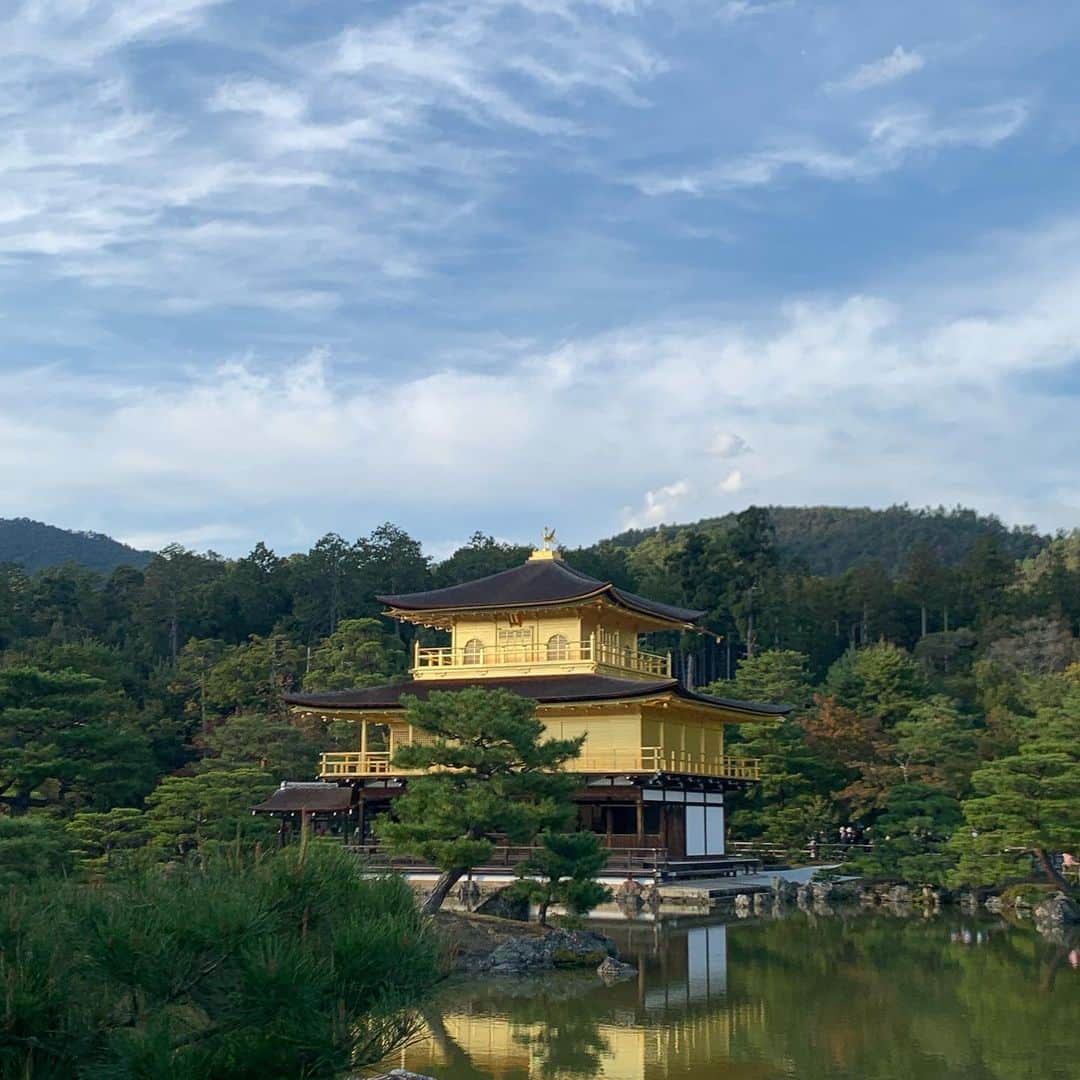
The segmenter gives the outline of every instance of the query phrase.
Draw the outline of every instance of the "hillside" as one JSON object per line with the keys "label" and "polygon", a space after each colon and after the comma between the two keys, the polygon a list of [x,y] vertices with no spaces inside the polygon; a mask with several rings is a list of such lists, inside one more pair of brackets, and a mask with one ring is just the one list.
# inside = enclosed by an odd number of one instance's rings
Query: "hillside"
{"label": "hillside", "polygon": [[[958,564],[977,539],[992,534],[1016,559],[1032,558],[1051,541],[1030,526],[1007,527],[995,516],[985,516],[964,508],[913,509],[902,504],[884,509],[829,507],[768,507],[783,559],[804,561],[812,573],[826,575],[841,573],[853,566],[880,559],[891,574],[896,574],[913,544],[926,542],[946,565]],[[647,537],[661,530],[669,539],[688,529],[723,530],[729,527],[736,517],[735,513],[686,525],[663,526],[647,530],[632,530],[614,537],[611,543],[623,547],[635,547]]]}
{"label": "hillside", "polygon": [[145,566],[152,557],[151,553],[137,550],[100,533],[71,531],[25,518],[0,519],[0,563],[14,563],[31,571],[70,562],[107,574],[120,565]]}
{"label": "hillside", "polygon": [[[1047,550],[1052,540],[1029,526],[1006,527],[997,517],[962,508],[915,509],[898,505],[883,510],[817,506],[813,507],[768,507],[782,558],[804,562],[812,574],[831,575],[874,560],[881,560],[890,574],[896,574],[911,546],[921,541],[933,548],[945,565],[957,565],[980,537],[993,534],[1014,558],[1029,560]],[[145,566],[153,556],[98,533],[72,531],[23,518],[0,519],[0,563],[14,563],[30,570],[71,562],[107,574],[120,565]],[[592,551],[610,545],[631,549],[659,533],[669,541],[688,530],[719,531],[729,528],[736,517],[735,513],[690,523],[627,531],[582,551]],[[464,577],[492,571],[484,557],[478,569]],[[458,580],[446,567],[435,572],[443,578]],[[515,551],[508,565],[516,561],[519,553]]]}

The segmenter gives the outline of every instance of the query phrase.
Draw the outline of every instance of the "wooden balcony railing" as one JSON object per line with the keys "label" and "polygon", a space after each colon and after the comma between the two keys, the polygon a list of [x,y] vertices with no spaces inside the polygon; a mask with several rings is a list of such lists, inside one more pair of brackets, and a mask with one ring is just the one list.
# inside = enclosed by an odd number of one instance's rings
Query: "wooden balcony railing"
{"label": "wooden balcony railing", "polygon": [[414,668],[423,671],[433,669],[460,668],[464,669],[493,666],[564,664],[568,662],[595,662],[602,665],[660,677],[671,677],[671,656],[647,652],[624,646],[613,646],[591,640],[565,641],[535,644],[521,643],[454,648],[446,647],[415,647]]}
{"label": "wooden balcony railing", "polygon": [[[655,747],[597,750],[590,750],[587,745],[582,755],[566,764],[566,771],[590,774],[644,774],[667,773],[727,779],[760,780],[760,759],[724,756],[707,756]],[[321,755],[320,775],[329,778],[383,777],[390,775],[415,775],[419,770],[405,770],[391,766],[392,754],[388,752],[335,752]]]}
{"label": "wooden balcony railing", "polygon": [[392,769],[390,752],[333,752],[320,755],[320,775],[324,777],[333,777],[337,778],[352,777],[399,775],[409,774],[410,770]]}

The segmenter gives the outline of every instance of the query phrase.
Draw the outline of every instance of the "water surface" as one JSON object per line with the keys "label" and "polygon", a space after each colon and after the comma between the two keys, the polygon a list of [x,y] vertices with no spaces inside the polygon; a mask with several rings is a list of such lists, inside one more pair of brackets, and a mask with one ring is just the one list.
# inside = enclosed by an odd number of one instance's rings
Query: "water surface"
{"label": "water surface", "polygon": [[995,920],[946,916],[929,919],[888,915],[818,916],[800,912],[779,920],[734,922],[686,919],[604,925],[624,956],[640,968],[637,978],[606,988],[590,973],[531,980],[500,979],[449,986],[426,1012],[426,1036],[393,1062],[444,1080],[590,1080],[777,1080],[781,1078],[849,1080],[1080,1080],[1080,955],[1075,944],[1049,942],[1030,929]]}

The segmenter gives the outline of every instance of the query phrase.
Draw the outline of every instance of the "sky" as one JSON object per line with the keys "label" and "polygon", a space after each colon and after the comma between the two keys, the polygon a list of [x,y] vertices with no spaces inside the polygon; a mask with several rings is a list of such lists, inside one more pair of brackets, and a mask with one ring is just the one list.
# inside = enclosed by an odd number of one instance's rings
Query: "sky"
{"label": "sky", "polygon": [[328,530],[353,538],[390,519],[443,556],[477,530],[523,543],[553,524],[564,544],[766,504],[963,505],[1046,530],[1080,527],[1080,6],[1040,0],[886,4],[789,0],[10,0],[0,6],[0,514],[101,531],[149,549],[173,542],[238,556],[262,539],[281,552],[304,550]]}

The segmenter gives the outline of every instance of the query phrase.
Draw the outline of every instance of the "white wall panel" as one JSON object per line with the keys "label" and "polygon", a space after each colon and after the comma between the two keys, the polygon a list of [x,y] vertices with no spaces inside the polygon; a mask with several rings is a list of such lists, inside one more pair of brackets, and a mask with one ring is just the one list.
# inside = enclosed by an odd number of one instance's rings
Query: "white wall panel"
{"label": "white wall panel", "polygon": [[706,855],[705,818],[705,806],[686,805],[686,851],[688,856]]}
{"label": "white wall panel", "polygon": [[714,855],[725,855],[724,820],[724,808],[720,806],[708,806],[705,808],[706,818],[705,822],[707,845],[707,854]]}

